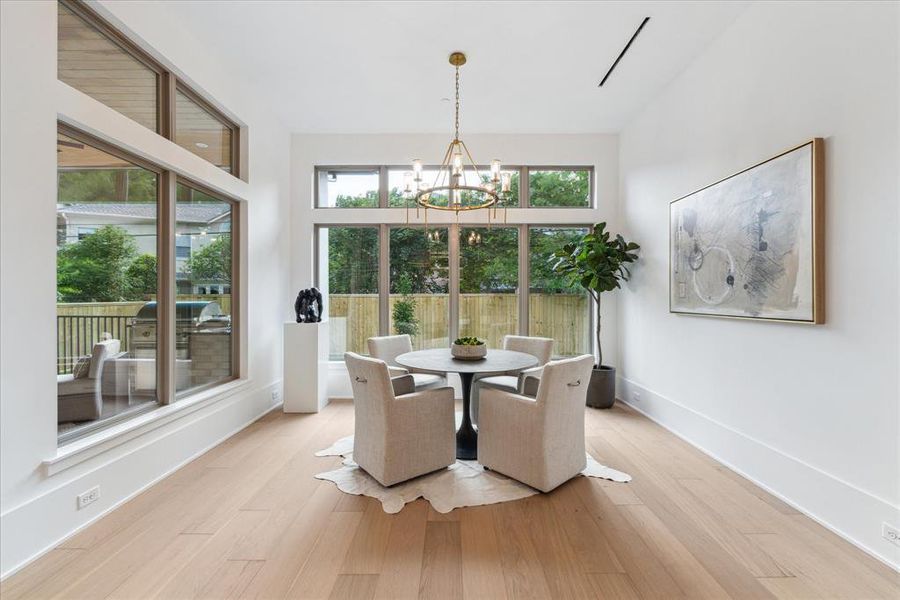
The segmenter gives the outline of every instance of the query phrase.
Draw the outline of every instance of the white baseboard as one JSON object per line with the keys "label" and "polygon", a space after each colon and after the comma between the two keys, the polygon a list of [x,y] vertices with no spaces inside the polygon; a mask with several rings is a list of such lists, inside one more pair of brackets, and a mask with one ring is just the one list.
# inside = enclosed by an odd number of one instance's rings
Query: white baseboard
{"label": "white baseboard", "polygon": [[[74,527],[70,528],[55,523],[56,527],[46,526],[47,516],[59,512],[59,507],[68,505],[76,492],[85,486],[82,481],[95,480],[100,476],[98,472],[108,468],[139,450],[165,442],[166,434],[172,435],[191,427],[192,423],[181,424],[173,423],[171,429],[160,438],[112,458],[104,464],[74,479],[47,493],[42,494],[0,515],[0,527],[4,532],[4,536],[13,531],[12,536],[20,539],[27,534],[32,549],[22,552],[17,548],[4,548],[4,554],[16,552],[22,556],[4,556],[4,568],[0,580],[4,580],[152,486],[247,427],[266,414],[281,407],[282,402],[271,402],[271,391],[280,390],[281,381],[277,380],[261,388],[244,392],[206,409],[203,416],[209,418],[240,403],[251,402],[250,415],[223,433],[218,434],[201,448],[165,467],[163,472],[140,484],[121,496],[114,498],[109,504]],[[42,527],[36,524],[42,521],[46,524]],[[6,539],[3,546],[10,542]]]}
{"label": "white baseboard", "polygon": [[[895,570],[900,570],[900,549],[881,537],[882,521],[897,524],[900,508],[873,494],[784,452],[732,427],[717,421],[624,377],[619,377],[617,392],[620,400],[704,453],[752,482]],[[640,402],[628,401],[634,391],[640,391]]]}

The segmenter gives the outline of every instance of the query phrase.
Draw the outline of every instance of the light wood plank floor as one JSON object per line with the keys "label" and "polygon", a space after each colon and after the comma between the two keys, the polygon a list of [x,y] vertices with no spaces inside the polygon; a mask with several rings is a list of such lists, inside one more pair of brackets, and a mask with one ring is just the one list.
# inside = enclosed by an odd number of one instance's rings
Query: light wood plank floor
{"label": "light wood plank floor", "polygon": [[511,503],[462,509],[442,516],[420,499],[395,515],[386,515],[375,500],[341,494],[331,483],[312,479],[314,474],[338,466],[339,458],[315,458],[312,452],[353,431],[353,408],[348,402],[334,402],[318,415],[285,415],[273,412],[61,545],[2,584],[2,600],[22,598],[468,598],[899,598],[900,582],[896,573],[633,411],[620,405],[609,411],[587,410],[586,433],[590,451],[601,462],[631,473],[635,479],[629,485],[578,477],[550,493]]}

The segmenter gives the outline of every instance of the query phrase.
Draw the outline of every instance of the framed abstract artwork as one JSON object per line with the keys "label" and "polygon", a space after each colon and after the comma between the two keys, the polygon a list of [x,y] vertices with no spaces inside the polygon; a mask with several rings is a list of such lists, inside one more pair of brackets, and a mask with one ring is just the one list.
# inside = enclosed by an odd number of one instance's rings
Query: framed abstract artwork
{"label": "framed abstract artwork", "polygon": [[824,146],[822,138],[817,138],[671,202],[670,208],[670,313],[819,324],[824,323]]}

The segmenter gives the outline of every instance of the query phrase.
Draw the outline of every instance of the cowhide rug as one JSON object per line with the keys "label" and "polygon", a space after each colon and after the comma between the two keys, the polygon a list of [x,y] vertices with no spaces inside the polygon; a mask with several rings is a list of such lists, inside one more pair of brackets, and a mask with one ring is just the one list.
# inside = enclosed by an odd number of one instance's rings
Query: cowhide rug
{"label": "cowhide rug", "polygon": [[[458,507],[484,505],[516,500],[540,493],[539,491],[517,481],[492,471],[484,469],[477,461],[459,460],[448,468],[385,488],[352,461],[353,435],[338,440],[329,448],[316,452],[316,456],[344,456],[342,466],[335,470],[317,474],[316,478],[333,482],[345,493],[373,497],[380,501],[386,513],[397,513],[408,503],[421,497],[429,501],[437,512],[447,513]],[[602,465],[587,453],[587,466],[582,472],[583,476],[601,478],[619,482],[631,481],[630,475]]]}

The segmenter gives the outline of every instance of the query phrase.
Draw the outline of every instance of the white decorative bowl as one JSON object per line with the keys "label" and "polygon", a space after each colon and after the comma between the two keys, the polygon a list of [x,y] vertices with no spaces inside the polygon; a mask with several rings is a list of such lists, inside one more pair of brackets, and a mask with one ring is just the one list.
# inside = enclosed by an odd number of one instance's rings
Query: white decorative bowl
{"label": "white decorative bowl", "polygon": [[485,358],[487,352],[487,348],[486,344],[476,345],[463,345],[451,344],[451,353],[454,358],[462,360],[479,360]]}

